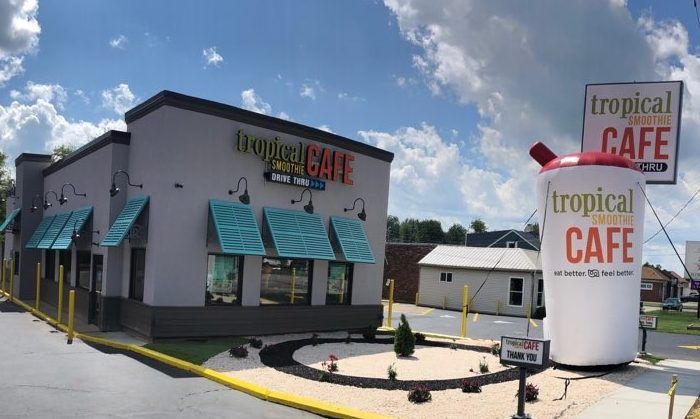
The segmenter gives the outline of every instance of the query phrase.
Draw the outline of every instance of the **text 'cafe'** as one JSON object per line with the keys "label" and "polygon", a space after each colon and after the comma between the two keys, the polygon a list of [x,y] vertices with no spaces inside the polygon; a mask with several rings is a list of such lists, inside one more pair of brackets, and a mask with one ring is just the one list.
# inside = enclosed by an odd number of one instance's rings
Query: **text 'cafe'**
{"label": "text 'cafe'", "polygon": [[4,256],[14,268],[13,295],[26,300],[35,299],[38,262],[42,302],[57,306],[59,266],[63,267],[65,302],[70,288],[76,291],[76,316],[104,331],[126,329],[151,338],[255,334],[362,329],[380,324],[382,316],[381,295],[390,167],[392,153],[324,131],[215,102],[164,91],[126,113],[127,131],[109,131],[53,165],[49,155],[21,154],[16,160],[16,194],[7,201],[7,217],[1,227],[7,233]]}

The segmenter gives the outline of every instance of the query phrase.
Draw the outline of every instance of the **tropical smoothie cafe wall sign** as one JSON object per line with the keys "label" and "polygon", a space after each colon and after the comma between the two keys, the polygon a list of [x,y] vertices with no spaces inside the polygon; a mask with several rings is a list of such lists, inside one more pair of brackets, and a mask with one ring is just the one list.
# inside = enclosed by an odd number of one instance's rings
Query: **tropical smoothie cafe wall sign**
{"label": "tropical smoothie cafe wall sign", "polygon": [[335,181],[350,185],[354,185],[351,176],[353,171],[352,163],[356,158],[351,154],[334,150],[311,143],[306,145],[301,142],[290,144],[286,143],[277,135],[273,139],[251,136],[241,129],[237,131],[236,146],[237,151],[256,155],[268,164],[268,168],[264,174],[269,181],[325,191],[326,181]]}
{"label": "tropical smoothie cafe wall sign", "polygon": [[595,151],[615,154],[630,159],[644,172],[647,184],[676,184],[677,160],[683,88],[683,81],[627,83],[613,84],[590,84],[586,86],[584,117],[582,140],[582,151]]}

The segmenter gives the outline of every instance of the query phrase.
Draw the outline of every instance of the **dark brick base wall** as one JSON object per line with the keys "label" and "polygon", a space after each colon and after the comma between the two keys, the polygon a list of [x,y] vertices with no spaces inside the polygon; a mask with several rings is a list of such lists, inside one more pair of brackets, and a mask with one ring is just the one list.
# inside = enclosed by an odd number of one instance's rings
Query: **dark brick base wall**
{"label": "dark brick base wall", "polygon": [[642,290],[640,295],[641,301],[658,302],[663,302],[663,297],[662,293],[663,289],[663,284],[658,282],[644,281],[642,282],[650,282],[654,285],[652,290]]}
{"label": "dark brick base wall", "polygon": [[[384,282],[386,285],[386,279],[394,279],[394,301],[415,303],[415,296],[418,291],[420,270],[418,264],[420,260],[437,246],[433,244],[415,244],[387,243],[385,256],[387,263],[384,272]],[[385,285],[383,288],[383,298],[388,299],[389,287]]]}

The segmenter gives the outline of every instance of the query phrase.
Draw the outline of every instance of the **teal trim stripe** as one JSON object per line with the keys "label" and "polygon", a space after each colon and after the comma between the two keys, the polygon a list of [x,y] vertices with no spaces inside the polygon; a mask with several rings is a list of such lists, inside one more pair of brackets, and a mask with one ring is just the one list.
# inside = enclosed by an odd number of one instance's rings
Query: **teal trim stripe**
{"label": "teal trim stripe", "polygon": [[217,233],[222,252],[229,254],[265,256],[266,253],[263,244],[257,222],[250,206],[232,202],[213,200],[209,200],[210,211]]}
{"label": "teal trim stripe", "polygon": [[343,254],[346,261],[350,262],[375,264],[376,261],[366,235],[362,221],[352,219],[337,217],[330,217],[330,223],[336,239],[340,246]]}
{"label": "teal trim stripe", "polygon": [[50,249],[59,250],[68,250],[72,242],[72,237],[74,229],[79,232],[83,227],[85,223],[92,213],[93,207],[89,206],[73,211],[63,228],[53,243]]}
{"label": "teal trim stripe", "polygon": [[131,227],[139,216],[149,200],[149,196],[141,196],[128,201],[123,209],[106,234],[100,245],[108,247],[115,247],[119,246]]}
{"label": "teal trim stripe", "polygon": [[265,207],[264,215],[277,252],[280,257],[327,260],[335,260],[335,256],[330,243],[322,218],[316,214],[309,214],[305,212]]}
{"label": "teal trim stripe", "polygon": [[36,248],[50,226],[53,222],[55,216],[49,216],[43,218],[39,225],[27,243],[25,247],[28,248]]}
{"label": "teal trim stripe", "polygon": [[16,208],[11,212],[0,226],[0,232],[4,232],[5,230],[8,226],[20,212],[21,208]]}
{"label": "teal trim stripe", "polygon": [[55,240],[61,232],[66,224],[72,213],[73,212],[67,212],[65,213],[57,214],[49,227],[37,246],[37,249],[50,249],[53,244]]}

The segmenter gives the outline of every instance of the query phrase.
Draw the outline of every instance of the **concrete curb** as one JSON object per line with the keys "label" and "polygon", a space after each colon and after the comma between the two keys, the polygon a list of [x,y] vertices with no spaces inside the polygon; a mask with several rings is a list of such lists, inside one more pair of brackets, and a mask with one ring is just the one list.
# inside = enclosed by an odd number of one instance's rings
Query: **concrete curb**
{"label": "concrete curb", "polygon": [[[211,369],[205,368],[153,350],[136,345],[122,343],[77,332],[74,337],[86,342],[97,344],[135,353],[174,367],[203,377],[235,390],[240,391],[263,400],[283,405],[329,417],[346,419],[350,418],[373,419],[386,418],[386,416],[354,409],[292,394],[275,391],[265,387],[235,378]],[[10,301],[61,331],[67,332],[67,327],[18,299]],[[4,296],[9,298],[9,294],[5,292],[0,292]]]}

